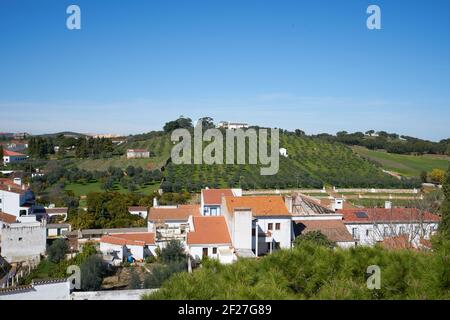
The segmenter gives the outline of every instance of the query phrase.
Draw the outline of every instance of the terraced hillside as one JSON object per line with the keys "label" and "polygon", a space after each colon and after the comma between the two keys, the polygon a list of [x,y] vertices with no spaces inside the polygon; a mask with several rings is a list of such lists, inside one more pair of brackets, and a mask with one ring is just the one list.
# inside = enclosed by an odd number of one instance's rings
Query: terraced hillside
{"label": "terraced hillside", "polygon": [[418,181],[399,180],[384,173],[370,162],[358,156],[349,148],[341,144],[328,142],[315,138],[303,137],[287,134],[280,134],[280,147],[286,148],[289,154],[288,158],[280,157],[280,170],[275,176],[260,176],[260,165],[174,165],[170,163],[166,168],[163,189],[177,191],[184,189],[194,191],[206,186],[213,187],[241,187],[245,189],[272,188],[322,187],[324,185],[333,185],[341,187],[383,187],[388,188],[413,187],[418,185]]}

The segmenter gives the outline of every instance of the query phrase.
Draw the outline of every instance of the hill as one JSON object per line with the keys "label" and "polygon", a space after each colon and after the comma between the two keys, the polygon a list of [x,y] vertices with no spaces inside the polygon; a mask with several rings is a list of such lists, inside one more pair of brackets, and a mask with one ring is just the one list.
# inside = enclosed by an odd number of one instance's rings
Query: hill
{"label": "hill", "polygon": [[164,173],[166,180],[161,187],[167,191],[178,191],[182,189],[194,191],[206,186],[213,187],[241,187],[245,189],[275,189],[294,188],[298,187],[307,188],[322,188],[323,184],[344,187],[365,187],[406,188],[417,187],[420,183],[416,180],[400,180],[384,173],[372,163],[358,156],[348,147],[340,143],[332,142],[317,138],[280,133],[280,146],[287,149],[289,157],[280,157],[280,170],[275,176],[260,176],[260,165],[178,165],[168,164]]}
{"label": "hill", "polygon": [[418,177],[422,171],[429,172],[434,169],[438,169],[447,170],[450,164],[450,157],[442,155],[406,155],[390,153],[384,151],[374,150],[370,150],[363,147],[356,146],[352,149],[357,153],[366,158],[378,163],[387,170],[397,172],[406,176],[413,176]]}

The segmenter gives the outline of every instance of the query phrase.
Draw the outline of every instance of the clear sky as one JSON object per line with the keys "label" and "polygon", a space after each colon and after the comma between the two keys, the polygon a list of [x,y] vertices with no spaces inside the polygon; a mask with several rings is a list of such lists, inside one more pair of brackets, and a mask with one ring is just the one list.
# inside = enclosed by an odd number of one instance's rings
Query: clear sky
{"label": "clear sky", "polygon": [[[343,0],[328,1],[274,0],[151,0],[147,1],[129,0],[0,0],[0,131],[40,133],[68,130],[81,132],[130,134],[160,129],[165,122],[183,115],[196,119],[202,116],[212,116],[216,121],[225,120],[290,129],[300,128],[309,133],[366,130],[382,130],[437,140],[450,137],[450,0],[421,1]],[[379,4],[382,15],[382,30],[367,30],[366,25],[366,10],[369,4]],[[66,7],[75,3],[81,7],[81,30],[66,29]]]}

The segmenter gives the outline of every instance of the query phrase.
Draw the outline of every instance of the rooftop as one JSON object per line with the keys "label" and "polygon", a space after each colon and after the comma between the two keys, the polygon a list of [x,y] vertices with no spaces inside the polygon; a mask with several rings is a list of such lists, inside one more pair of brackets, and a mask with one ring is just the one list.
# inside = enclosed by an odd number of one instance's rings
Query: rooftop
{"label": "rooftop", "polygon": [[11,223],[15,223],[17,219],[17,217],[13,215],[4,212],[0,212],[0,221],[6,223],[10,224]]}
{"label": "rooftop", "polygon": [[118,245],[131,245],[142,246],[154,244],[155,240],[154,233],[144,232],[142,233],[132,233],[120,234],[106,235],[101,237],[100,242],[108,243]]}
{"label": "rooftop", "polygon": [[426,222],[439,222],[440,218],[438,215],[427,212],[421,212],[420,210],[413,208],[393,208],[389,209],[381,208],[364,208],[360,209],[349,209],[339,210],[336,212],[343,214],[343,219],[344,223],[371,223],[375,222],[380,223],[387,222],[391,223],[396,222],[417,222],[421,221]]}
{"label": "rooftop", "polygon": [[3,150],[3,156],[27,156],[24,154],[20,153],[4,149]]}
{"label": "rooftop", "polygon": [[247,208],[252,211],[253,216],[291,216],[281,196],[245,196],[243,197],[225,197],[226,205],[230,213],[234,213],[235,209],[240,209]]}
{"label": "rooftop", "polygon": [[216,216],[200,217],[193,217],[194,231],[187,234],[187,243],[191,245],[198,244],[227,244],[231,245],[231,240],[225,219],[223,216]]}
{"label": "rooftop", "polygon": [[299,220],[301,221],[296,221],[297,225],[300,229],[299,231],[302,232],[319,231],[326,236],[330,240],[336,242],[354,242],[352,235],[348,231],[344,223],[340,220]]}
{"label": "rooftop", "polygon": [[221,205],[222,201],[222,196],[233,196],[233,193],[231,189],[202,189],[202,195],[204,202],[204,204],[209,205]]}
{"label": "rooftop", "polygon": [[176,207],[154,207],[150,208],[150,211],[148,216],[148,220],[152,221],[156,221],[158,220],[162,221],[175,220],[183,220],[187,221],[190,216],[200,216],[200,205],[194,204],[196,205],[180,205]]}

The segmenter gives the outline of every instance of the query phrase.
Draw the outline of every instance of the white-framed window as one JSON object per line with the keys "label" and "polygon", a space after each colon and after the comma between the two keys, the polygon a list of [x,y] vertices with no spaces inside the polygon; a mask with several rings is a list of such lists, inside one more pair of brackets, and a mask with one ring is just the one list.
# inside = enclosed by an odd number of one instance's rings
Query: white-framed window
{"label": "white-framed window", "polygon": [[358,228],[354,227],[356,228],[352,228],[352,235],[354,239],[359,239],[359,232]]}
{"label": "white-framed window", "polygon": [[213,216],[216,216],[217,214],[217,208],[211,208],[210,210],[210,214]]}

